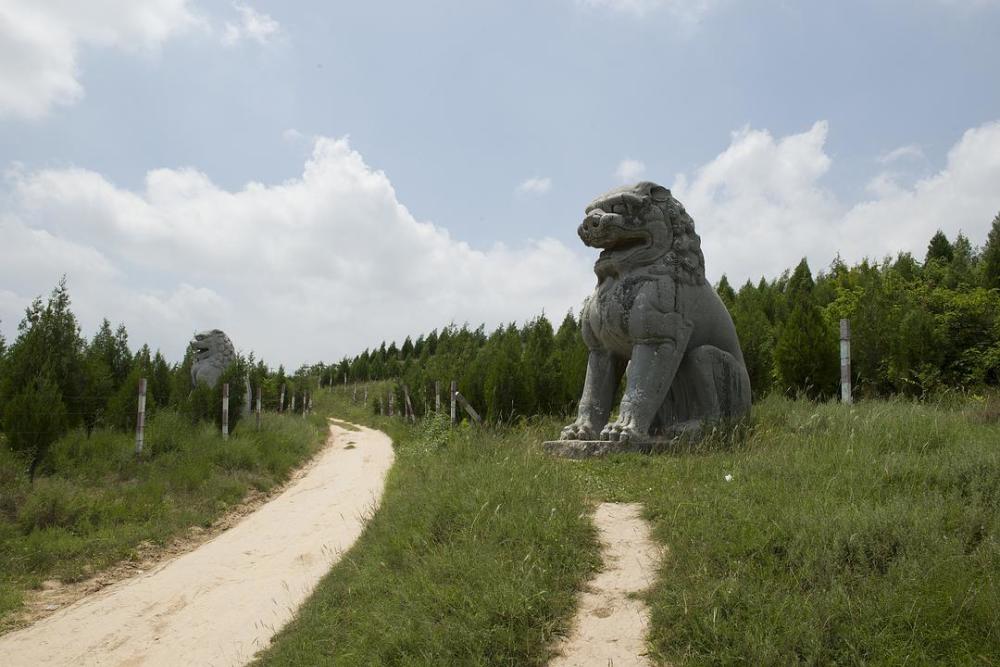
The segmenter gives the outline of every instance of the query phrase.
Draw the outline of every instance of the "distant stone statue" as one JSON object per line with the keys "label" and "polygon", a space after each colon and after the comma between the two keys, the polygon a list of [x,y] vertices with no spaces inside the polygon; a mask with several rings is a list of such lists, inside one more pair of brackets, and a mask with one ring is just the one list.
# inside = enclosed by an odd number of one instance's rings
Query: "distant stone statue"
{"label": "distant stone statue", "polygon": [[[613,451],[649,451],[681,434],[698,432],[704,422],[739,417],[750,411],[751,387],[739,342],[730,314],[704,276],[704,260],[692,218],[666,188],[649,181],[609,191],[591,203],[577,233],[586,245],[602,249],[594,268],[599,284],[584,304],[581,318],[582,334],[589,351],[587,372],[576,421],[562,429],[560,440],[544,444],[548,452],[574,457],[599,455]],[[609,423],[614,399],[624,372],[626,385],[616,421]]]}
{"label": "distant stone statue", "polygon": [[191,368],[191,379],[193,388],[202,382],[213,388],[228,367],[236,358],[235,348],[228,336],[222,330],[215,329],[198,333],[190,343],[190,348],[195,353]]}

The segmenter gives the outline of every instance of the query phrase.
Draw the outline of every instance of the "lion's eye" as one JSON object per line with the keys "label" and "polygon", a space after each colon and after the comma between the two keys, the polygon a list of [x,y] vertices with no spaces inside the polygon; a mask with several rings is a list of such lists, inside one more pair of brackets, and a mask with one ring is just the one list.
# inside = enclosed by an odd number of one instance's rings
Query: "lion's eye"
{"label": "lion's eye", "polygon": [[629,213],[627,207],[623,204],[615,204],[613,208],[613,212],[622,215]]}

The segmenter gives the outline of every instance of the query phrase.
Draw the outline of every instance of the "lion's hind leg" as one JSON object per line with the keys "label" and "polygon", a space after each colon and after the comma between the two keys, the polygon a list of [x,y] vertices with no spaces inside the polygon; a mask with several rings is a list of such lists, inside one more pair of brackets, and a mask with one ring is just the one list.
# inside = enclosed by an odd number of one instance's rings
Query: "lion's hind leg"
{"label": "lion's hind leg", "polygon": [[741,417],[749,411],[751,397],[749,377],[745,368],[732,354],[710,345],[703,345],[688,351],[679,368],[674,381],[658,414],[652,432],[657,435],[671,435],[698,430],[703,423]]}

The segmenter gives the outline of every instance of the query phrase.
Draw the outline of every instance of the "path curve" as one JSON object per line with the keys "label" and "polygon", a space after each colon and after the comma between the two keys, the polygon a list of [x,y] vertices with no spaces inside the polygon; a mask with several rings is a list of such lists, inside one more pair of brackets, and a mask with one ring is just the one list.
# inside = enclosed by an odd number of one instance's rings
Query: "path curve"
{"label": "path curve", "polygon": [[374,512],[382,495],[386,475],[394,459],[391,441],[384,433],[361,427],[355,432],[331,424],[330,438],[307,473],[274,498],[232,528],[195,549],[134,578],[114,584],[59,611],[29,627],[0,637],[0,663],[13,666],[56,665],[242,665],[249,661],[293,615],[330,568],[360,535],[365,522]]}

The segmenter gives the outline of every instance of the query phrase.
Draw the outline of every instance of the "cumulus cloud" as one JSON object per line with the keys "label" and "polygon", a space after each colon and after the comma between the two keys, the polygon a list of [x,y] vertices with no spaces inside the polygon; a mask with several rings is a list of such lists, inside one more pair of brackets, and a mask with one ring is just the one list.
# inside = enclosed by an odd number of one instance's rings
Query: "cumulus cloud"
{"label": "cumulus cloud", "polygon": [[43,117],[55,106],[72,104],[83,96],[83,88],[79,80],[78,54],[82,46],[113,48],[131,51],[155,51],[170,37],[199,24],[200,20],[191,9],[188,0],[129,0],[125,2],[59,2],[55,0],[5,0],[0,6],[0,116],[34,119]]}
{"label": "cumulus cloud", "polygon": [[228,46],[232,46],[243,40],[251,40],[263,45],[267,43],[280,31],[280,24],[269,15],[258,11],[242,3],[235,3],[234,7],[240,17],[238,23],[226,22],[222,37],[222,43]]}
{"label": "cumulus cloud", "polygon": [[716,8],[724,0],[576,0],[578,5],[592,8],[609,10],[638,17],[642,17],[652,12],[659,10],[665,11],[686,23],[696,23]]}
{"label": "cumulus cloud", "polygon": [[642,161],[626,158],[619,163],[615,171],[615,176],[621,183],[630,183],[637,180],[646,170],[646,166]]}
{"label": "cumulus cloud", "polygon": [[529,194],[534,195],[542,195],[550,191],[552,186],[552,181],[550,177],[543,177],[541,178],[530,178],[525,180],[516,187],[515,192],[521,195]]}
{"label": "cumulus cloud", "polygon": [[849,262],[867,257],[877,259],[905,250],[922,259],[928,240],[939,227],[952,238],[961,230],[973,240],[985,239],[990,224],[1000,205],[1000,121],[968,130],[950,150],[944,168],[908,187],[897,183],[890,173],[879,174],[868,187],[873,199],[852,204],[841,202],[821,181],[833,163],[824,150],[829,126],[822,120],[804,132],[776,139],[767,131],[745,128],[733,134],[729,147],[690,176],[683,174],[676,177],[672,190],[694,216],[703,243],[709,275],[716,280],[723,272],[738,282],[763,275],[773,277],[806,256],[814,270],[826,267],[838,253]]}
{"label": "cumulus cloud", "polygon": [[371,345],[442,326],[450,321],[495,324],[547,312],[556,316],[579,305],[592,286],[591,261],[554,239],[526,240],[522,245],[473,248],[432,223],[417,221],[398,199],[386,174],[369,167],[345,139],[318,138],[300,177],[277,184],[250,183],[235,192],[219,187],[205,174],[193,169],[159,169],[147,173],[144,187],[134,191],[116,186],[101,175],[85,169],[15,170],[8,175],[7,192],[0,199],[0,285],[0,319],[9,338],[32,296],[47,292],[66,272],[75,310],[89,333],[104,316],[125,322],[135,341],[148,341],[177,359],[193,331],[217,327],[229,332],[237,346],[275,362],[333,360]]}

